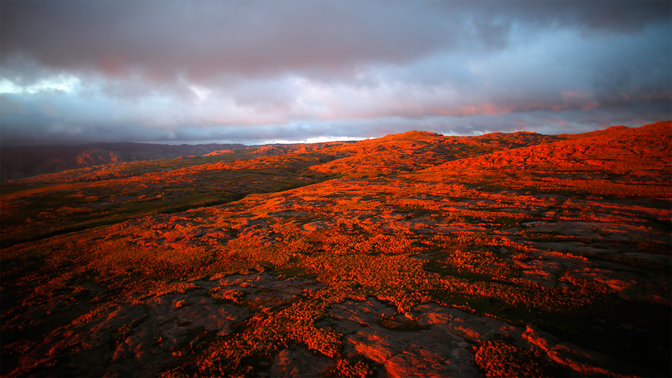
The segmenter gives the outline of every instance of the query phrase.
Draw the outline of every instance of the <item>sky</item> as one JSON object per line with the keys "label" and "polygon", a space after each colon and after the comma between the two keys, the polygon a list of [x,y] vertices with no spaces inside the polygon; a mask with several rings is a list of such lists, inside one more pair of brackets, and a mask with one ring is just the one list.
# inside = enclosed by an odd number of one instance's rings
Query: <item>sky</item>
{"label": "sky", "polygon": [[423,130],[452,135],[476,135],[488,132],[532,131],[549,134],[585,132],[613,125],[635,126],[672,118],[672,1],[413,1],[198,1],[157,0],[141,1],[0,1],[0,145],[63,144],[130,141],[169,143],[229,142],[250,144],[368,138],[412,130]]}

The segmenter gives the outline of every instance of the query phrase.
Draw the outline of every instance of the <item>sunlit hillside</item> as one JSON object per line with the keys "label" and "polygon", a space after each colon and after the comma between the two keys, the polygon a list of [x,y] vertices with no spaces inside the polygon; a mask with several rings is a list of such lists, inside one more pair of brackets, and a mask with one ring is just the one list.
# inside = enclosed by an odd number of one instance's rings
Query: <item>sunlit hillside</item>
{"label": "sunlit hillside", "polygon": [[666,121],[635,128],[617,127],[578,135],[544,135],[533,133],[496,133],[468,138],[415,131],[362,141],[243,147],[204,152],[200,155],[147,161],[112,162],[14,180],[0,187],[2,375],[15,376],[393,376],[671,376],[672,184],[672,122]]}

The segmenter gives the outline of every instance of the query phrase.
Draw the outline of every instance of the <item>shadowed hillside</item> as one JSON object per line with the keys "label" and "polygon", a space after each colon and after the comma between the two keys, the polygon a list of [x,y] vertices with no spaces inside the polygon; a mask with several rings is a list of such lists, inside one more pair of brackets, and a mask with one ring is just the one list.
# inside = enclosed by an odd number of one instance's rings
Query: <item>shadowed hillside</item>
{"label": "shadowed hillside", "polygon": [[182,156],[199,155],[222,149],[235,149],[243,147],[243,145],[227,145],[217,144],[195,145],[169,145],[138,143],[103,143],[97,144],[70,146],[37,146],[7,147],[3,148],[0,154],[0,168],[2,182],[15,179],[47,173],[111,163],[152,160],[174,158]]}
{"label": "shadowed hillside", "polygon": [[548,136],[533,133],[489,134],[476,137],[451,137],[416,131],[371,140],[236,148],[220,147],[195,156],[149,161],[119,162],[25,178],[2,186],[1,275],[2,375],[191,376],[572,376],[619,375],[670,376],[672,255],[672,124],[668,121],[636,128],[613,128],[585,134]]}

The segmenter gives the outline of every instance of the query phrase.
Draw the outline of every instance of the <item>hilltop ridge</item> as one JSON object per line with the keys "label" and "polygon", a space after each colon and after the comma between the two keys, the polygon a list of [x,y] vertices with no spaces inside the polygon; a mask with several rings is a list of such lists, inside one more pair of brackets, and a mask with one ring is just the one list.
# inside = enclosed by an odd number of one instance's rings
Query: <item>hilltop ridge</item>
{"label": "hilltop ridge", "polygon": [[383,140],[416,140],[431,139],[435,137],[441,137],[444,135],[437,133],[418,130],[413,130],[405,132],[394,134],[390,134],[378,139]]}
{"label": "hilltop ridge", "polygon": [[[473,154],[526,146],[560,140],[581,139],[621,133],[629,128],[622,126],[615,126],[601,130],[579,134],[546,135],[523,131],[511,133],[494,132],[477,136],[444,136],[438,133],[416,130],[355,142],[300,143],[292,144],[274,144],[258,146],[246,146],[238,144],[172,145],[133,143],[114,143],[71,146],[47,146],[13,147],[3,149],[0,161],[3,182],[51,173],[81,169],[92,171],[98,170],[97,166],[108,166],[102,169],[113,169],[114,163],[127,163],[171,159],[200,155],[206,156],[225,155],[237,160],[241,157],[247,159],[252,156],[283,155],[290,152],[298,154],[316,153],[327,155],[328,159],[360,156],[341,163],[377,165],[386,172],[391,172],[382,168],[379,154],[384,152],[391,153],[396,159],[408,159],[400,155],[402,151],[414,154],[429,145],[428,156],[416,163],[402,162],[397,169],[417,169],[430,166],[433,159],[437,159],[437,164],[469,155],[464,146],[470,145]],[[338,163],[334,163],[332,167],[317,169],[324,170],[342,171],[345,167],[337,167]],[[653,127],[670,121],[663,121],[646,127]],[[456,145],[462,145],[463,149],[456,149]],[[391,164],[395,159],[389,158]]]}

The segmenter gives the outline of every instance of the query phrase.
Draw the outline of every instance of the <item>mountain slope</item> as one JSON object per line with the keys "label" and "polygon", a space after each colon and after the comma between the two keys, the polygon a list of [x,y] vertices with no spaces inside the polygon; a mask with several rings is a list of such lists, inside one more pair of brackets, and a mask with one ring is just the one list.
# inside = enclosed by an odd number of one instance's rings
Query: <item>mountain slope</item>
{"label": "mountain slope", "polygon": [[417,170],[440,164],[444,162],[480,155],[499,150],[522,146],[527,146],[557,140],[556,136],[547,136],[531,133],[497,134],[489,134],[477,137],[445,137],[440,134],[413,131],[401,134],[392,135],[378,139],[367,140],[340,147],[332,148],[348,156],[311,168],[319,172],[326,173],[336,173],[361,176],[386,174]]}
{"label": "mountain slope", "polygon": [[[672,166],[670,160],[672,153],[672,123],[665,121],[633,129],[623,128],[614,128],[572,137],[568,140],[505,151],[450,162],[428,169],[424,176],[438,175],[442,176],[461,175],[466,182],[470,176],[483,184],[485,176],[494,186],[498,182],[504,182],[507,186],[535,188],[537,190],[572,190],[593,192],[607,195],[672,197],[671,183],[669,179],[672,175]],[[518,177],[517,181],[510,178]]]}

